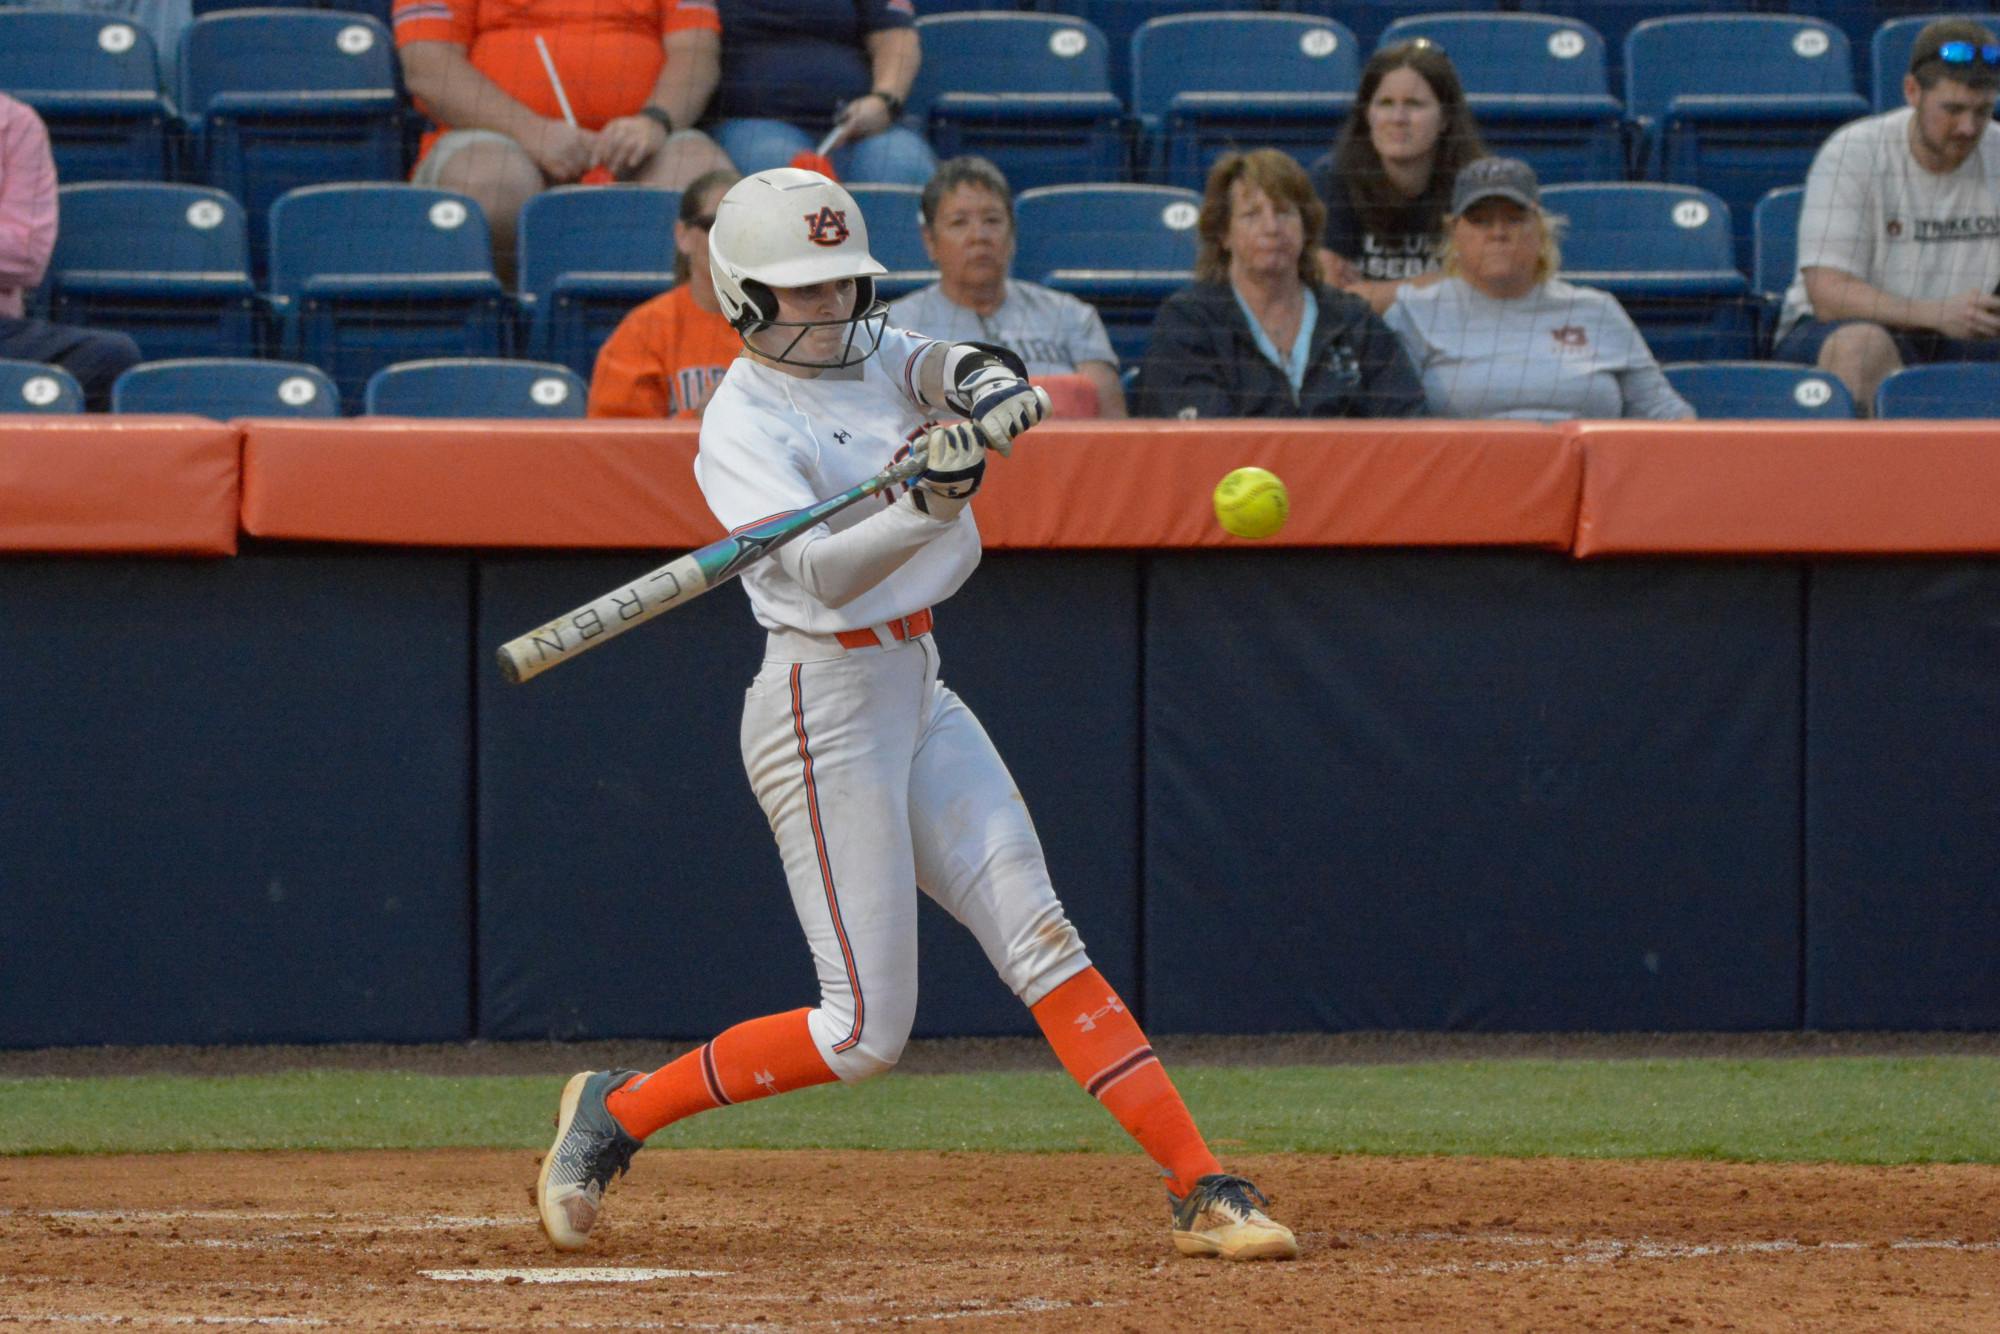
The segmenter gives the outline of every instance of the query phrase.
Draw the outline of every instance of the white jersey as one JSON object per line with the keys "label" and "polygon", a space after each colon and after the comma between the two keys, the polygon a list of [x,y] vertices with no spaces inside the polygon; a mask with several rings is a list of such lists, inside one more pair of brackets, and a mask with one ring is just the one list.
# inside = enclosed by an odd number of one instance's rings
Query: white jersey
{"label": "white jersey", "polygon": [[1803,282],[1802,268],[1823,266],[1851,274],[1892,295],[1931,301],[1971,290],[1992,291],[2000,274],[2000,127],[1988,125],[1976,150],[1954,171],[1939,176],[1918,166],[1907,145],[1914,108],[1906,108],[1852,122],[1831,136],[1818,152],[1808,175],[1797,237],[1797,272],[1786,295],[1778,332],[1780,337],[1812,313]]}
{"label": "white jersey", "polygon": [[[876,353],[856,367],[824,371],[812,379],[795,377],[745,356],[734,361],[703,415],[694,474],[712,512],[729,532],[813,504],[871,477],[903,453],[933,420],[912,382],[918,361],[935,340],[889,327]],[[742,579],[758,622],[769,629],[785,628],[821,635],[892,621],[936,605],[961,587],[978,563],[982,547],[970,507],[913,558],[837,608],[817,599],[799,581],[800,559],[813,541],[879,517],[887,523],[934,525],[936,521],[903,508],[890,510],[900,491],[858,503],[744,572]]]}
{"label": "white jersey", "polygon": [[959,342],[983,342],[1004,345],[1022,357],[1030,375],[1074,373],[1080,363],[1096,361],[1116,366],[1120,363],[1098,311],[1071,295],[1035,284],[1006,279],[1002,304],[989,317],[950,301],[940,284],[933,284],[890,303],[891,318],[899,325],[936,338]]}
{"label": "white jersey", "polygon": [[1426,288],[1404,287],[1384,317],[1422,378],[1429,412],[1437,417],[1519,419],[1545,421],[1631,417],[1670,420],[1693,417],[1693,411],[1666,380],[1639,330],[1612,295],[1551,277],[1522,297],[1498,300],[1484,295],[1460,277],[1450,277]]}

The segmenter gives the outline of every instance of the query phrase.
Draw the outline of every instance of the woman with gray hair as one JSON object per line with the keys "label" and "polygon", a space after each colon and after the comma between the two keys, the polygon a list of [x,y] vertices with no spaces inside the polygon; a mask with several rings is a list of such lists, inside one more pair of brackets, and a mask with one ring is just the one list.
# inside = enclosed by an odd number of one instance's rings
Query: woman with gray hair
{"label": "woman with gray hair", "polygon": [[1694,412],[1667,382],[1643,337],[1612,295],[1560,280],[1559,221],[1542,210],[1536,177],[1529,164],[1514,158],[1485,157],[1460,170],[1447,220],[1442,282],[1425,288],[1405,288],[1384,317],[1422,378],[1429,411],[1439,417],[1556,420],[1633,417],[1667,420],[1693,418]]}
{"label": "woman with gray hair", "polygon": [[1096,388],[1099,417],[1121,418],[1127,415],[1117,357],[1098,311],[1075,297],[1010,277],[1016,237],[1011,191],[1005,177],[988,159],[963,155],[943,163],[924,188],[920,204],[924,245],[940,273],[940,281],[890,303],[890,323],[940,340],[1000,344],[1020,355],[1032,376],[1079,373]]}

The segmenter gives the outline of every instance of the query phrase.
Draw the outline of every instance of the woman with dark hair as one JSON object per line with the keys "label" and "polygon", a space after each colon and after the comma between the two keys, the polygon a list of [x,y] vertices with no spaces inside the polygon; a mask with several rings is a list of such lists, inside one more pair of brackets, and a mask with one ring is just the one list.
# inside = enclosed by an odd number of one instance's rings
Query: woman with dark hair
{"label": "woman with dark hair", "polygon": [[1423,388],[1392,332],[1361,298],[1321,284],[1308,239],[1318,232],[1325,213],[1302,168],[1282,150],[1226,154],[1211,168],[1199,217],[1195,282],[1165,300],[1154,324],[1139,384],[1140,415],[1186,419],[1217,417],[1405,417],[1423,414]]}
{"label": "woman with dark hair", "polygon": [[1440,45],[1419,37],[1378,50],[1362,71],[1354,114],[1347,119],[1333,152],[1313,164],[1310,174],[1313,189],[1326,206],[1326,223],[1319,237],[1318,263],[1324,281],[1365,298],[1377,313],[1386,311],[1405,282],[1422,287],[1436,281],[1444,220],[1458,169],[1485,153],[1456,70]]}
{"label": "woman with dark hair", "polygon": [[675,230],[675,287],[633,309],[600,348],[591,382],[587,414],[592,417],[697,418],[740,350],[740,339],[722,314],[712,281],[707,251],[708,235],[721,199],[740,177],[733,169],[716,169],[696,179],[682,195]]}

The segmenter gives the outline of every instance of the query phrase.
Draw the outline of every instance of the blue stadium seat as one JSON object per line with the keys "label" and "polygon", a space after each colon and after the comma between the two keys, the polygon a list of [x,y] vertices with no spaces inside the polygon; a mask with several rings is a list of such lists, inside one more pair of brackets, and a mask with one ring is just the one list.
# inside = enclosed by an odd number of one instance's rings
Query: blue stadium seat
{"label": "blue stadium seat", "polygon": [[288,189],[326,182],[402,179],[406,171],[393,39],[384,25],[362,14],[303,10],[250,9],[220,12],[197,19],[182,35],[180,107],[194,139],[198,177],[243,201],[250,219],[253,263],[262,259],[268,207]]}
{"label": "blue stadium seat", "polygon": [[1304,15],[1234,13],[1166,16],[1146,22],[1133,37],[1133,110],[1139,122],[1142,160],[1150,177],[1187,188],[1202,188],[1209,165],[1224,152],[1240,148],[1279,147],[1294,155],[1304,167],[1325,154],[1353,106],[1361,62],[1354,34],[1334,20]]}
{"label": "blue stadium seat", "polygon": [[1653,183],[1559,184],[1542,192],[1545,210],[1570,219],[1561,242],[1564,280],[1604,289],[1616,296],[1640,329],[1658,361],[1747,359],[1754,354],[1755,335],[1747,280],[1734,264],[1729,207],[1716,196],[1694,187]]}
{"label": "blue stadium seat", "polygon": [[934,15],[916,21],[924,57],[905,114],[926,135],[941,158],[976,152],[994,161],[1017,189],[1056,183],[1122,179],[1125,169],[1123,105],[1110,89],[1107,46],[1101,33],[1083,20],[1057,15],[989,12]]}
{"label": "blue stadium seat", "polygon": [[304,186],[278,198],[271,215],[270,297],[279,326],[281,353],[325,368],[351,403],[358,406],[367,378],[384,365],[437,353],[488,356],[504,353],[503,291],[493,272],[488,228],[477,202],[455,193],[402,184]]}
{"label": "blue stadium seat", "polygon": [[938,273],[923,244],[920,203],[921,187],[885,184],[858,184],[847,187],[861,208],[867,223],[871,253],[889,272],[874,279],[877,291],[882,300],[892,300],[938,280]]}
{"label": "blue stadium seat", "polygon": [[1979,362],[1975,363],[1938,363],[1907,367],[1890,375],[1878,386],[1873,412],[1878,419],[1969,419],[1994,417],[1996,403],[2000,403],[2000,363]]}
{"label": "blue stadium seat", "polygon": [[1753,247],[1752,290],[1760,304],[1762,334],[1767,344],[1775,328],[1785,294],[1797,274],[1797,233],[1804,191],[1804,186],[1788,186],[1769,191],[1756,205],[1753,220]]}
{"label": "blue stadium seat", "polygon": [[1136,361],[1143,353],[1160,301],[1193,280],[1201,195],[1191,190],[1156,185],[1117,184],[1050,187],[1023,192],[1016,201],[1018,239],[1014,275],[1065,291],[1096,306],[1122,361]]}
{"label": "blue stadium seat", "polygon": [[1639,23],[1667,14],[1730,13],[1777,6],[1775,0],[1532,0],[1507,7],[1578,20],[1588,24],[1603,37],[1613,87],[1618,87],[1626,69],[1628,35]]}
{"label": "blue stadium seat", "polygon": [[119,413],[191,414],[226,421],[239,418],[276,417],[331,418],[341,414],[338,389],[318,367],[294,362],[237,358],[194,358],[143,362],[120,375],[112,387],[112,411]]}
{"label": "blue stadium seat", "polygon": [[[1022,7],[1053,14],[1067,14],[1083,19],[1095,26],[1105,39],[1111,88],[1123,96],[1132,86],[1132,40],[1139,27],[1149,20],[1165,15],[1280,8],[1263,0],[1043,0]],[[924,4],[924,12],[936,12],[937,5]],[[995,3],[987,8],[1003,8]]]}
{"label": "blue stadium seat", "polygon": [[0,413],[70,414],[81,413],[84,407],[84,397],[80,384],[66,371],[58,367],[35,362],[0,359]]}
{"label": "blue stadium seat", "polygon": [[1382,45],[1424,37],[1445,48],[1457,70],[1484,141],[1493,152],[1529,160],[1543,183],[1620,180],[1625,174],[1623,108],[1610,93],[1603,38],[1580,21],[1535,14],[1481,14],[1449,13],[1399,19],[1383,33]]}
{"label": "blue stadium seat", "polygon": [[640,185],[560,186],[529,199],[518,219],[519,295],[529,356],[560,362],[586,378],[591,372],[600,346],[633,307],[673,286],[674,279],[674,227],[681,201],[680,192]]}
{"label": "blue stadium seat", "polygon": [[566,366],[547,362],[473,358],[435,358],[401,363],[378,370],[368,381],[365,397],[366,414],[414,417],[533,418],[580,419],[586,415],[588,388],[586,381]]}
{"label": "blue stadium seat", "polygon": [[1670,384],[1694,408],[1699,418],[1794,419],[1853,420],[1856,408],[1847,387],[1836,377],[1809,367],[1779,363],[1743,361],[1669,363],[1662,368]]}
{"label": "blue stadium seat", "polygon": [[242,0],[191,0],[190,8],[194,17],[198,18],[210,13],[251,8],[279,8],[316,9],[337,8],[354,12],[369,12],[369,6],[356,0],[352,3],[323,3],[319,0],[260,0],[254,5],[245,4]]}
{"label": "blue stadium seat", "polygon": [[61,228],[44,287],[50,320],[115,330],[132,335],[148,359],[214,355],[253,356],[258,350],[258,303],[251,279],[243,209],[229,194],[206,187],[152,183],[97,182],[60,187]]}
{"label": "blue stadium seat", "polygon": [[1752,261],[1751,218],[1755,203],[1769,189],[1802,181],[1818,148],[1835,129],[1869,110],[1855,88],[1848,40],[1838,28],[1809,17],[1761,14],[1671,16],[1640,23],[1628,37],[1626,57],[1626,107],[1641,136],[1646,178],[1701,186],[1728,202],[1739,224],[1735,240],[1738,267],[1748,269]]}
{"label": "blue stadium seat", "polygon": [[35,109],[48,127],[59,179],[68,183],[102,180],[160,180],[170,173],[168,128],[174,111],[160,91],[157,57],[151,35],[131,23],[104,15],[38,10],[0,10],[0,89]]}
{"label": "blue stadium seat", "polygon": [[1337,19],[1354,34],[1363,53],[1371,53],[1388,42],[1384,35],[1391,23],[1411,17],[1446,11],[1457,13],[1486,13],[1523,7],[1511,0],[1430,0],[1279,0],[1275,3],[1258,5],[1252,1],[1236,8],[1270,8]]}

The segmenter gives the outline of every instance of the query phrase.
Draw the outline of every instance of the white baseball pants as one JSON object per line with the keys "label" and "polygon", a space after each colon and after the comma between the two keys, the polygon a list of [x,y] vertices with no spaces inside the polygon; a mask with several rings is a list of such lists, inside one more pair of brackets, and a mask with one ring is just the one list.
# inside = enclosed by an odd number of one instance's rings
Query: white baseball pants
{"label": "white baseball pants", "polygon": [[918,888],[970,929],[1005,983],[1029,1006],[1090,963],[1054,892],[1026,804],[983,727],[956,695],[938,681],[938,654],[929,634],[881,647],[842,649],[829,637],[773,633],[766,661],[746,695],[740,742],[746,770],[780,848],[794,906],[813,954],[821,993],[808,1025],[822,1056],[843,1081],[887,1071],[898,1059],[912,1028],[918,992]]}

